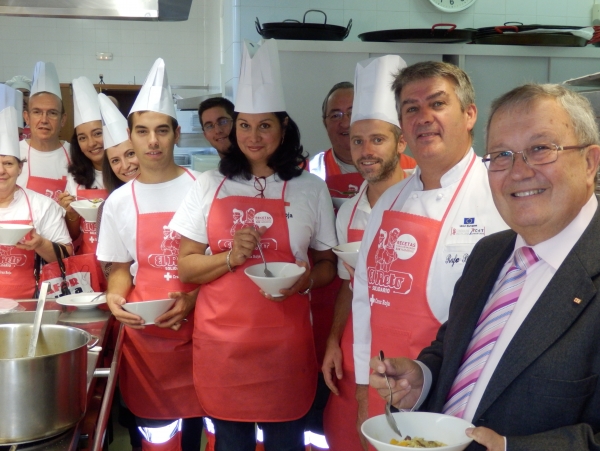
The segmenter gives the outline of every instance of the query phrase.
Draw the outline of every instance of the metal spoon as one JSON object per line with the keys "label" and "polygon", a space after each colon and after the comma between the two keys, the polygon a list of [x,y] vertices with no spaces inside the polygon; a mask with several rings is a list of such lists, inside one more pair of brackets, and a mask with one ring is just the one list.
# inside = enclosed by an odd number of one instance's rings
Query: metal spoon
{"label": "metal spoon", "polygon": [[264,263],[265,268],[264,269],[264,273],[265,277],[269,277],[270,278],[275,277],[273,273],[269,270],[268,271],[266,260],[264,256],[260,242],[259,241],[258,246],[257,246],[261,256]]}
{"label": "metal spoon", "polygon": [[100,293],[89,301],[91,303],[95,301],[102,296],[106,294],[106,291]]}
{"label": "metal spoon", "polygon": [[[402,435],[393,416],[391,412],[391,406],[392,392],[390,384],[387,376],[385,372],[381,373],[385,378],[389,391],[389,400],[386,400],[385,411],[386,420],[391,428],[396,433],[402,438]],[[383,352],[381,349],[379,353],[379,358],[382,363],[385,357]]]}
{"label": "metal spoon", "polygon": [[45,282],[41,284],[40,295],[38,301],[34,321],[32,333],[29,344],[28,351],[28,357],[35,357],[35,353],[40,330],[43,312],[47,293],[49,286],[49,282]]}

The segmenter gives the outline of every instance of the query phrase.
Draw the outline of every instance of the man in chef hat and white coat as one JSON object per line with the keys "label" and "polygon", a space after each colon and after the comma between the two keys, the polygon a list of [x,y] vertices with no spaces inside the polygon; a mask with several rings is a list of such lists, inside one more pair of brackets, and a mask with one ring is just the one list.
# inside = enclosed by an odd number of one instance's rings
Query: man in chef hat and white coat
{"label": "man in chef hat and white coat", "polygon": [[[161,249],[163,230],[196,178],[195,174],[176,165],[173,157],[174,147],[180,135],[164,61],[158,58],[152,67],[128,117],[129,135],[140,164],[140,176],[113,192],[105,203],[97,252],[99,261],[113,262],[108,281],[107,302],[114,316],[126,326],[120,380],[120,386],[125,403],[134,414],[143,436],[142,450],[171,449],[198,450],[202,426],[201,418],[203,414],[194,389],[192,378],[192,334],[194,319],[193,311],[197,293],[197,285],[181,283],[177,270],[177,249],[171,248],[168,256]],[[164,314],[158,317],[155,325],[145,325],[140,317],[122,309],[128,303],[169,298],[175,299],[175,304]],[[183,438],[178,435],[183,417]]]}
{"label": "man in chef hat and white coat", "polygon": [[48,262],[55,261],[56,257],[51,242],[66,244],[68,252],[72,252],[71,241],[63,217],[63,211],[54,201],[33,191],[20,187],[17,183],[17,178],[23,166],[19,150],[18,127],[18,115],[14,105],[17,95],[15,90],[0,83],[0,223],[33,225],[34,229],[30,232],[15,246],[0,245],[0,266],[4,269],[0,273],[0,285],[3,297],[18,299],[32,298],[36,283],[34,276],[35,256],[38,255]]}
{"label": "man in chef hat and white coat", "polygon": [[[350,128],[350,144],[353,163],[365,180],[360,187],[359,193],[340,207],[336,220],[337,235],[339,244],[361,241],[372,208],[380,197],[388,188],[404,179],[405,175],[399,161],[407,145],[402,136],[394,97],[391,87],[395,74],[407,65],[399,55],[387,55],[382,57],[364,60],[357,64],[354,83],[355,89]],[[356,421],[358,410],[352,351],[352,320],[350,315],[352,302],[351,275],[345,267],[342,260],[338,258],[338,275],[343,281],[336,302],[334,320],[329,337],[322,370],[326,381],[335,396],[330,396],[324,416],[324,426],[329,447],[334,451],[363,451]]]}
{"label": "man in chef hat and white coat", "polygon": [[24,113],[24,117],[31,130],[31,138],[20,142],[21,159],[26,159],[22,172],[18,179],[19,185],[28,188],[57,200],[58,194],[63,192],[66,187],[67,170],[69,162],[69,143],[60,141],[59,134],[66,121],[66,114],[63,106],[58,75],[54,64],[50,62],[38,62],[35,67],[31,92],[27,109]]}
{"label": "man in chef hat and white coat", "polygon": [[[354,342],[354,361],[359,404],[364,405],[368,391],[368,416],[382,414],[385,404],[375,390],[368,390],[370,358],[381,351],[390,356],[403,355],[413,358],[434,339],[440,325],[446,321],[454,284],[461,274],[466,260],[476,242],[485,236],[507,228],[492,200],[486,168],[477,157],[472,147],[472,132],[477,116],[472,84],[467,74],[456,66],[441,62],[421,62],[403,69],[397,74],[393,86],[403,135],[418,164],[414,174],[385,192],[371,212],[362,242],[353,285],[354,292],[352,306]],[[366,419],[365,409],[359,409],[359,424]],[[379,236],[386,236],[385,243],[380,243]]]}

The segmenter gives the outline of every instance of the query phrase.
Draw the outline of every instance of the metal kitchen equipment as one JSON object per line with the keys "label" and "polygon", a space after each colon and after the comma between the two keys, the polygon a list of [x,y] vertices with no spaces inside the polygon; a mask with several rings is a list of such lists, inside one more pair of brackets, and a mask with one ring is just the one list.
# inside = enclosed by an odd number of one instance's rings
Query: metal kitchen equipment
{"label": "metal kitchen equipment", "polygon": [[68,326],[50,325],[42,325],[38,341],[36,357],[27,357],[28,346],[33,327],[31,324],[0,324],[0,415],[0,444],[12,444],[28,442],[56,435],[74,426],[83,416],[86,410],[87,388],[87,369],[88,345],[91,335],[83,330]]}
{"label": "metal kitchen equipment", "polygon": [[477,44],[543,46],[574,47],[582,47],[587,45],[588,39],[572,34],[571,31],[578,30],[586,27],[572,26],[566,26],[544,25],[535,24],[531,25],[524,25],[520,23],[506,23],[502,26],[478,28],[473,40]]}
{"label": "metal kitchen equipment", "polygon": [[[472,40],[476,30],[472,29],[456,29],[456,24],[441,23],[433,25],[431,29],[402,29],[382,30],[363,33],[357,36],[363,41],[376,42],[393,42],[416,43],[454,43],[469,42]],[[439,28],[441,27],[451,27],[449,28]]]}
{"label": "metal kitchen equipment", "polygon": [[[311,9],[305,12],[302,22],[292,19],[288,19],[282,22],[274,22],[261,24],[257,17],[255,21],[256,30],[263,38],[268,39],[311,40],[318,40],[341,41],[347,37],[352,27],[352,19],[349,20],[347,27],[327,24],[327,16],[324,11]],[[318,12],[324,14],[324,23],[306,23],[306,15],[310,12]]]}

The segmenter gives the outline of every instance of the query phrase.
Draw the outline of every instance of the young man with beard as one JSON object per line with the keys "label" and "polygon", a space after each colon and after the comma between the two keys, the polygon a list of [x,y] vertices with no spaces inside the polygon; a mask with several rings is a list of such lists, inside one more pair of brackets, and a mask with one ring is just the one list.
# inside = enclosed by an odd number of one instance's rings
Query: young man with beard
{"label": "young man with beard", "polygon": [[[371,59],[358,63],[356,71],[353,114],[350,126],[350,149],[353,163],[364,180],[357,195],[344,203],[338,212],[336,225],[339,244],[361,241],[371,209],[380,197],[388,188],[404,179],[405,174],[399,162],[406,147],[399,125],[394,96],[390,88],[393,79],[391,75],[407,65],[398,55],[389,55],[375,59]],[[328,339],[322,370],[326,383],[335,396],[331,396],[324,414],[324,429],[329,446],[332,451],[362,451],[361,441],[356,422],[358,406],[355,396],[356,389],[352,351],[352,320],[350,315],[352,302],[351,275],[339,258],[338,263],[338,275],[343,280],[336,300],[333,324]],[[374,84],[370,80],[379,81]]]}
{"label": "young man with beard", "polygon": [[[393,85],[403,135],[419,166],[412,175],[383,194],[369,217],[357,264],[352,306],[353,320],[355,369],[359,404],[363,406],[368,402],[368,416],[383,413],[384,403],[374,390],[368,393],[369,359],[382,350],[388,355],[404,355],[414,357],[433,340],[440,325],[447,319],[452,290],[463,269],[467,258],[477,241],[490,234],[507,228],[493,203],[486,168],[477,158],[472,146],[472,132],[477,116],[473,87],[467,74],[456,66],[441,62],[421,62],[400,70]],[[379,237],[387,231],[385,261],[381,266]],[[361,423],[366,417],[367,409],[359,409]]]}

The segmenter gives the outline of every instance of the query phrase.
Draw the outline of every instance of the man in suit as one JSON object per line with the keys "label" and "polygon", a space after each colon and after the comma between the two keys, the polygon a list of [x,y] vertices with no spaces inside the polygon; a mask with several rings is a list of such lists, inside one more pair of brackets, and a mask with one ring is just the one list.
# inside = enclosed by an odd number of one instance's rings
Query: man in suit
{"label": "man in suit", "polygon": [[[475,247],[455,288],[448,320],[440,329],[435,341],[420,353],[416,361],[404,358],[386,360],[382,363],[372,358],[370,382],[384,398],[390,396],[381,373],[387,373],[393,391],[392,403],[400,409],[418,407],[425,399],[424,410],[454,414],[472,422],[476,427],[465,432],[475,440],[467,450],[600,450],[600,295],[597,288],[600,283],[600,214],[594,190],[600,155],[598,131],[593,112],[587,99],[558,85],[525,85],[505,94],[493,103],[487,129],[487,153],[484,157],[494,201],[502,217],[512,229],[483,238]],[[512,282],[504,283],[507,272]],[[523,257],[513,262],[513,254]]]}

